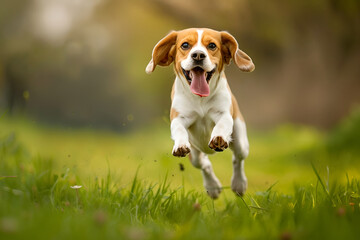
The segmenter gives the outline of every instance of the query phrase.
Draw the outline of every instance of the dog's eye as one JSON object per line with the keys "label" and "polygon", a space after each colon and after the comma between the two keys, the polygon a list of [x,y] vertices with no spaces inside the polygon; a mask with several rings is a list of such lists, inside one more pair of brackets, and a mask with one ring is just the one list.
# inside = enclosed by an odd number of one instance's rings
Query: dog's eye
{"label": "dog's eye", "polygon": [[215,43],[210,43],[208,46],[209,49],[211,50],[215,50],[217,46],[216,45]]}
{"label": "dog's eye", "polygon": [[182,49],[185,50],[189,49],[190,46],[188,42],[184,42],[181,46]]}

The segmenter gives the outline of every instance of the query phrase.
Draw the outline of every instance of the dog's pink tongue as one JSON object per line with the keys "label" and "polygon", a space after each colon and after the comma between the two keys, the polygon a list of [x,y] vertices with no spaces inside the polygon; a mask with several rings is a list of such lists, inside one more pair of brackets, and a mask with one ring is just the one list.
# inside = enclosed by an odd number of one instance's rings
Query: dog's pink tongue
{"label": "dog's pink tongue", "polygon": [[202,97],[206,97],[209,96],[210,92],[209,86],[206,80],[205,73],[205,71],[201,69],[196,69],[190,70],[190,76],[192,80],[190,87],[190,88],[193,93]]}

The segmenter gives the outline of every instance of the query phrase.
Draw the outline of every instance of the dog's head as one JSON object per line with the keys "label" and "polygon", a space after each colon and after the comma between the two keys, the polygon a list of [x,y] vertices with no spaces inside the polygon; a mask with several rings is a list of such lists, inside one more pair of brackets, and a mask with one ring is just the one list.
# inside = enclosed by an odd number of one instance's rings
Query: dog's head
{"label": "dog's head", "polygon": [[224,70],[224,65],[229,64],[232,58],[238,67],[243,71],[250,72],[254,70],[255,66],[249,56],[238,48],[238,44],[233,36],[226,32],[221,32],[208,29],[195,29],[193,28],[180,31],[172,31],[155,45],[152,54],[152,58],[146,68],[146,73],[152,73],[157,65],[164,66],[169,66],[174,60],[174,65],[175,71],[181,80],[187,83],[193,93],[202,97],[207,97],[210,93],[210,89],[209,85],[214,76],[218,76]]}

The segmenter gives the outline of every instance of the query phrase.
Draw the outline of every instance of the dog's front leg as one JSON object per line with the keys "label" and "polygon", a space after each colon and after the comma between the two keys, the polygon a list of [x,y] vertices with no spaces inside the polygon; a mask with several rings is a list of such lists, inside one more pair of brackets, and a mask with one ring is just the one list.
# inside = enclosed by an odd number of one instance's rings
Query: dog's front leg
{"label": "dog's front leg", "polygon": [[215,114],[213,117],[215,124],[211,135],[211,139],[209,145],[210,148],[215,150],[216,151],[222,151],[228,148],[229,144],[231,140],[231,136],[233,129],[233,120],[229,112],[224,113],[220,114]]}
{"label": "dog's front leg", "polygon": [[190,146],[186,123],[185,119],[180,117],[177,117],[172,120],[171,125],[171,136],[174,141],[174,145],[172,153],[174,156],[181,157],[185,157],[189,152],[190,154]]}

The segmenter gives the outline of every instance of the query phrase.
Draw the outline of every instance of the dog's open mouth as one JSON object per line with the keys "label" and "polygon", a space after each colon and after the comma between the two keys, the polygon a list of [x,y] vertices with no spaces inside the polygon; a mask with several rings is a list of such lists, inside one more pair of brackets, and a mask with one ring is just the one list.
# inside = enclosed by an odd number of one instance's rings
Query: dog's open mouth
{"label": "dog's open mouth", "polygon": [[214,73],[216,68],[209,72],[207,72],[203,69],[200,67],[196,67],[188,71],[184,69],[182,69],[184,75],[190,85],[190,88],[193,93],[202,97],[210,96],[209,95],[210,93],[209,82],[211,78]]}

